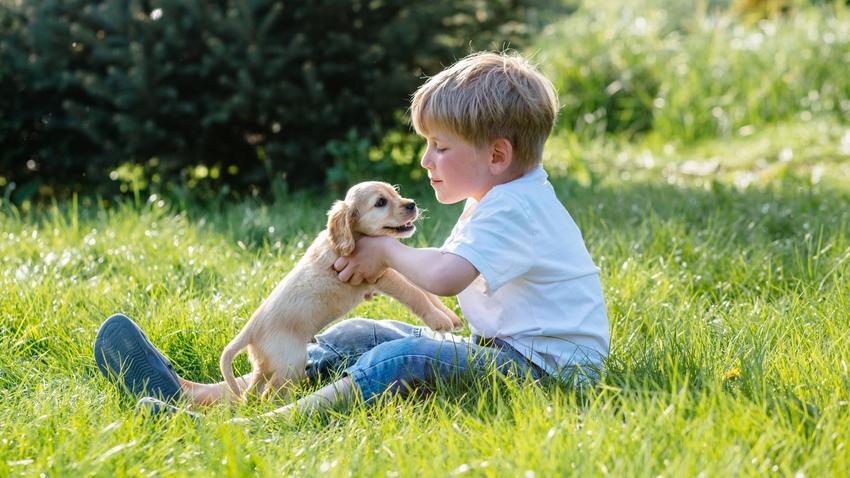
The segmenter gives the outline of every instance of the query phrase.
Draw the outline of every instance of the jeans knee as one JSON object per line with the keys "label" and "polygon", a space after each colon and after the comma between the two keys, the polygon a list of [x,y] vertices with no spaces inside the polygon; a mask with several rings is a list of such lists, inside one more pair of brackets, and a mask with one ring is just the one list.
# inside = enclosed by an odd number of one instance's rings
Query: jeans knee
{"label": "jeans knee", "polygon": [[375,321],[371,319],[361,318],[349,318],[337,322],[327,329],[328,331],[337,330],[351,331],[364,330],[370,330],[374,325]]}
{"label": "jeans knee", "polygon": [[316,338],[317,342],[324,344],[330,344],[334,349],[365,348],[373,347],[375,344],[375,325],[373,320],[358,318],[354,318],[341,321],[333,325],[320,334]]}
{"label": "jeans knee", "polygon": [[354,379],[366,399],[370,400],[386,391],[394,393],[403,391],[410,384],[420,382],[431,383],[439,377],[448,377],[460,372],[465,368],[463,364],[464,358],[453,342],[444,342],[428,338],[413,336],[380,344],[360,357],[354,365],[347,370]]}
{"label": "jeans knee", "polygon": [[410,336],[380,344],[362,356],[358,361],[358,365],[364,368],[379,366],[391,368],[396,365],[407,368],[413,367],[418,368],[429,368],[439,361],[455,361],[457,357],[451,343],[441,342],[433,339]]}
{"label": "jeans knee", "polygon": [[386,357],[415,356],[430,356],[437,347],[439,343],[432,339],[412,336],[409,336],[386,344],[385,350],[383,355]]}
{"label": "jeans knee", "polygon": [[316,342],[330,344],[335,348],[344,349],[354,348],[360,350],[365,348],[367,350],[385,342],[393,341],[419,335],[417,331],[418,327],[406,323],[390,320],[376,320],[360,318],[352,318],[338,322],[316,337]]}

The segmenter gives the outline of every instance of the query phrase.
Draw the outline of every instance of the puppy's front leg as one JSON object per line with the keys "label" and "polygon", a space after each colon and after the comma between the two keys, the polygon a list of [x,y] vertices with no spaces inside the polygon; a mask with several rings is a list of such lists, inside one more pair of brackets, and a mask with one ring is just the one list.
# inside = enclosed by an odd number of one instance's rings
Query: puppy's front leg
{"label": "puppy's front leg", "polygon": [[398,272],[388,268],[375,285],[382,292],[396,299],[405,305],[427,325],[433,330],[442,332],[452,330],[454,325],[448,315],[430,300],[426,293],[411,283]]}

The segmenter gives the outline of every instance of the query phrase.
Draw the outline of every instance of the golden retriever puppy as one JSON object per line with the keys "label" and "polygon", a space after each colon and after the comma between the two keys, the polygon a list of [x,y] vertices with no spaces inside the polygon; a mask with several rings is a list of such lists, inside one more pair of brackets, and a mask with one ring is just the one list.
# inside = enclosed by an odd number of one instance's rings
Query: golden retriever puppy
{"label": "golden retriever puppy", "polygon": [[[434,331],[448,331],[461,326],[460,319],[435,296],[420,289],[395,270],[388,269],[375,284],[352,285],[339,280],[333,266],[338,257],[352,253],[359,235],[387,235],[399,238],[410,237],[415,231],[414,223],[419,213],[414,201],[402,198],[391,185],[381,182],[364,182],[354,186],[348,191],[344,201],[337,201],[329,212],[327,228],[320,233],[302,257],[253,314],[239,334],[225,347],[220,360],[221,371],[231,391],[238,397],[245,398],[249,393],[264,394],[277,391],[291,382],[302,379],[305,375],[307,343],[323,328],[358,305],[366,295],[381,292],[400,301]],[[253,369],[246,391],[241,390],[233,374],[232,361],[246,346]]]}

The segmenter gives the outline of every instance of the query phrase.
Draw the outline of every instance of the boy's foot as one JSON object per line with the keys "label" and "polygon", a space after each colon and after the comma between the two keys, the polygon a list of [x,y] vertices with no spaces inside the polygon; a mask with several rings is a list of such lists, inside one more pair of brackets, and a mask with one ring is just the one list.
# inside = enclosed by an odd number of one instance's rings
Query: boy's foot
{"label": "boy's foot", "polygon": [[144,397],[139,400],[136,407],[137,413],[145,413],[149,416],[161,416],[174,415],[181,412],[195,419],[200,419],[204,415],[179,408],[175,406],[152,397]]}
{"label": "boy's foot", "polygon": [[121,314],[117,314],[108,318],[100,327],[94,345],[95,360],[101,373],[122,390],[136,397],[143,396],[151,396],[174,402],[181,398],[181,387],[170,361],[155,348],[141,330],[132,320]]}

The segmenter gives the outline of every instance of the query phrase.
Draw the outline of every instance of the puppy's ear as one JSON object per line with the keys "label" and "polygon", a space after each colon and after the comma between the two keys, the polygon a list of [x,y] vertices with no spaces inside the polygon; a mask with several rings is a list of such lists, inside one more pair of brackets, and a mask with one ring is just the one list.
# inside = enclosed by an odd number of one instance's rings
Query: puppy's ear
{"label": "puppy's ear", "polygon": [[336,201],[331,209],[328,213],[328,220],[327,227],[331,244],[338,253],[343,256],[347,256],[353,252],[355,245],[353,230],[354,223],[356,222],[358,214],[357,208],[345,201]]}

